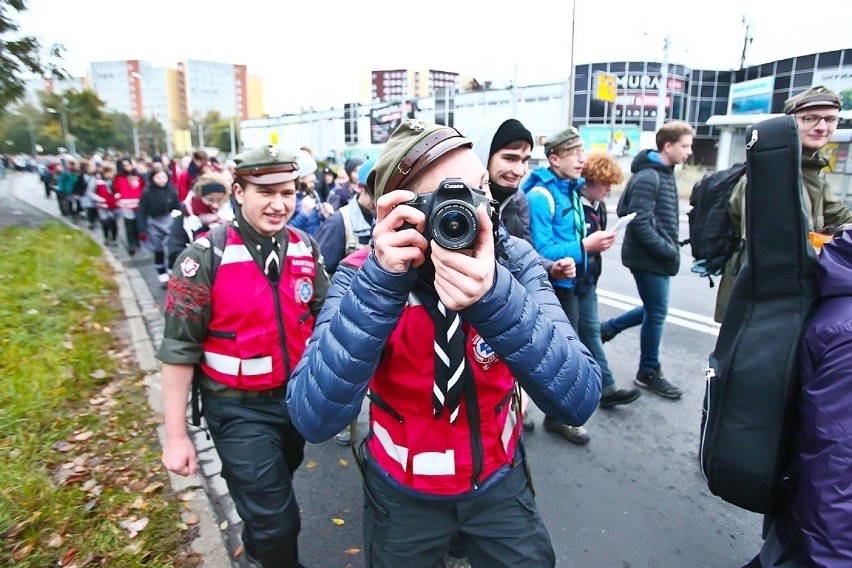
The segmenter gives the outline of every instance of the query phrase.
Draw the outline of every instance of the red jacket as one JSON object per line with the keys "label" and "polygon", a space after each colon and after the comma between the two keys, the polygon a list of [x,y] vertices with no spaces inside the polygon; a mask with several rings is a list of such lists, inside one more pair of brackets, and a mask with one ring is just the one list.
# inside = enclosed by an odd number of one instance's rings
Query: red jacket
{"label": "red jacket", "polygon": [[515,380],[505,364],[470,326],[465,323],[467,359],[470,363],[474,386],[473,395],[463,394],[457,421],[451,425],[447,411],[438,419],[434,419],[431,393],[434,382],[434,324],[426,310],[412,294],[386,346],[370,387],[370,435],[367,442],[371,454],[379,466],[401,484],[416,491],[436,495],[456,495],[470,491],[500,468],[513,462],[520,429],[519,410],[513,402]]}
{"label": "red jacket", "polygon": [[122,175],[116,176],[113,182],[112,190],[117,200],[118,207],[123,209],[136,210],[139,204],[139,200],[144,189],[142,181],[136,174]]}
{"label": "red jacket", "polygon": [[183,202],[191,189],[190,185],[190,181],[189,174],[188,170],[182,170],[178,175],[176,185],[178,192],[179,201]]}
{"label": "red jacket", "polygon": [[277,290],[266,277],[233,227],[229,227],[225,249],[211,291],[212,314],[203,346],[202,369],[207,376],[232,388],[247,390],[266,390],[282,386],[301,357],[312,330],[314,321],[309,304],[313,296],[313,280],[316,269],[312,252],[295,231],[288,229],[289,241]]}
{"label": "red jacket", "polygon": [[117,201],[115,195],[104,180],[98,179],[96,183],[96,194],[98,198],[97,207],[102,209],[113,210],[117,209]]}

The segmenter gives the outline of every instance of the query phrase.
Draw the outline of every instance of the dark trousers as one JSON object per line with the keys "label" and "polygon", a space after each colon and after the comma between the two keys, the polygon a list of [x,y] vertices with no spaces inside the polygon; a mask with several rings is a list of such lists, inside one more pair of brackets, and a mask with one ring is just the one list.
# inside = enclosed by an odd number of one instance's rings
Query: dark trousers
{"label": "dark trousers", "polygon": [[265,568],[296,568],[298,564],[298,537],[301,527],[299,510],[292,483],[292,476],[304,457],[305,440],[290,421],[284,397],[268,398],[233,398],[220,396],[203,391],[203,413],[222,463],[222,476],[226,481],[237,511],[244,523],[243,540],[247,552]]}
{"label": "dark trousers", "polygon": [[[406,495],[390,485],[372,465],[364,463],[364,535],[366,566],[372,568],[436,568],[447,552],[453,536],[459,537],[473,568],[545,568],[555,566],[555,556],[549,536],[537,510],[523,463],[516,465],[507,476],[483,495],[461,501],[430,501]],[[369,461],[368,451],[361,451],[361,461]]]}
{"label": "dark trousers", "polygon": [[124,223],[127,252],[133,256],[140,247],[138,236],[136,218],[128,218],[124,217]]}

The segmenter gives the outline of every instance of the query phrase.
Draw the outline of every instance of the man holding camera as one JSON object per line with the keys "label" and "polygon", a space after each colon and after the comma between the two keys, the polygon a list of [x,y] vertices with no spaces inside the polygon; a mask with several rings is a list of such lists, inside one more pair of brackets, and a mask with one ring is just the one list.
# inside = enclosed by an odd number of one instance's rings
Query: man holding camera
{"label": "man holding camera", "polygon": [[393,133],[369,177],[367,188],[377,199],[377,217],[372,244],[341,261],[308,345],[288,385],[287,400],[293,423],[313,443],[329,439],[358,416],[364,396],[370,396],[370,432],[355,454],[364,478],[365,507],[364,524],[367,567],[436,566],[443,558],[453,535],[461,539],[473,566],[542,567],[556,564],[552,544],[536,508],[525,464],[515,379],[542,409],[566,423],[580,425],[592,415],[600,396],[600,370],[592,357],[577,339],[530,244],[494,229],[487,194],[488,174],[466,139],[453,129],[408,119]]}

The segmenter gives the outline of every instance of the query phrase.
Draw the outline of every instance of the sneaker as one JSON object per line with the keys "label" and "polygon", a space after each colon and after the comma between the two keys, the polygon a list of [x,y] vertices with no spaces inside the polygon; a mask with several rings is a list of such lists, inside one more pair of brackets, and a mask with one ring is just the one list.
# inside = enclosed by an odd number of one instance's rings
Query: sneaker
{"label": "sneaker", "polygon": [[535,423],[533,419],[528,416],[528,411],[524,411],[522,415],[522,424],[524,432],[531,432],[535,430]]}
{"label": "sneaker", "polygon": [[647,389],[663,397],[671,399],[680,399],[682,395],[682,391],[676,386],[667,381],[664,377],[660,368],[644,371],[640,369],[637,373],[635,383],[639,386]]}
{"label": "sneaker", "polygon": [[336,435],[334,437],[335,442],[343,446],[349,446],[352,444],[352,440],[350,428],[348,426]]}
{"label": "sneaker", "polygon": [[606,395],[602,395],[599,404],[599,408],[608,409],[620,405],[629,404],[633,402],[641,396],[639,389],[633,388],[631,389],[618,389],[611,393]]}
{"label": "sneaker", "polygon": [[161,273],[163,274],[158,274],[158,280],[160,284],[163,289],[167,289],[169,280],[170,279],[169,274],[165,273]]}
{"label": "sneaker", "polygon": [[568,441],[580,445],[585,445],[590,441],[590,437],[585,427],[570,426],[546,416],[543,423],[546,431],[555,433],[561,436]]}
{"label": "sneaker", "polygon": [[605,343],[613,339],[616,335],[616,333],[610,332],[605,328],[602,323],[600,326],[600,333],[601,343]]}

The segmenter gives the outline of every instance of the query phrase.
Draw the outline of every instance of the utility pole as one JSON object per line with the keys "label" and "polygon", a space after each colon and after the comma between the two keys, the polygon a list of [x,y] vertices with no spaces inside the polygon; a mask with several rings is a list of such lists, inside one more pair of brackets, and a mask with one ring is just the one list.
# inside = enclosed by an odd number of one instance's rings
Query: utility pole
{"label": "utility pole", "polygon": [[658,90],[657,111],[655,125],[655,131],[657,131],[664,125],[666,110],[667,89],[668,75],[668,64],[670,43],[670,39],[667,35],[664,39],[663,58],[660,71]]}
{"label": "utility pole", "polygon": [[568,89],[568,122],[567,126],[573,126],[573,120],[574,88],[574,73],[575,69],[574,64],[575,40],[575,26],[576,6],[577,0],[573,0],[572,5],[571,28],[571,36],[570,69]]}
{"label": "utility pole", "polygon": [[750,33],[751,29],[751,23],[744,14],[741,21],[745,26],[745,33],[742,52],[740,60],[740,70],[744,69],[747,53],[748,49],[753,41],[753,38]]}

